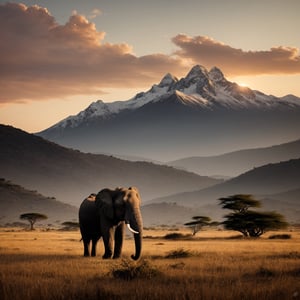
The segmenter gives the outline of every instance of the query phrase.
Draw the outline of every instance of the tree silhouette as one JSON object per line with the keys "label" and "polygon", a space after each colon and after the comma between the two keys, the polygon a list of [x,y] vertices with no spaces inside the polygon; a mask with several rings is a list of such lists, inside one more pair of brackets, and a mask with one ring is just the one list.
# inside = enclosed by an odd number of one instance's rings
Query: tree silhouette
{"label": "tree silhouette", "polygon": [[24,213],[26,214],[21,214],[20,217],[21,220],[27,220],[30,224],[30,230],[34,230],[34,229],[33,225],[39,220],[43,220],[49,218],[46,215],[37,213]]}
{"label": "tree silhouette", "polygon": [[250,207],[261,207],[261,202],[255,199],[254,199],[252,195],[246,194],[239,194],[231,196],[222,198],[219,199],[222,206],[222,208],[232,210],[236,212],[243,213],[247,211]]}
{"label": "tree silhouette", "polygon": [[61,224],[63,225],[65,230],[73,230],[79,228],[79,224],[78,222],[66,221]]}
{"label": "tree silhouette", "polygon": [[269,230],[283,229],[287,227],[289,223],[287,223],[282,215],[276,212],[260,212],[249,210],[250,207],[260,207],[261,205],[260,201],[254,199],[252,195],[247,195],[239,194],[219,199],[221,207],[235,211],[225,216],[226,220],[221,224],[224,224],[226,229],[235,230],[240,232],[246,237],[258,237],[264,233]]}
{"label": "tree silhouette", "polygon": [[192,230],[192,234],[194,235],[201,230],[204,226],[208,226],[215,225],[218,223],[216,222],[211,222],[211,218],[210,218],[206,216],[194,216],[192,219],[195,221],[188,222],[183,225],[190,227]]}

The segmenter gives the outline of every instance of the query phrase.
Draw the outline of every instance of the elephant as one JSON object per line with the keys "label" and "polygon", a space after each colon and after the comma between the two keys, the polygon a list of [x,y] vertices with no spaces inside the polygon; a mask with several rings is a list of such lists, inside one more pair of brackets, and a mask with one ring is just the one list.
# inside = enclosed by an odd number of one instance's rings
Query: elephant
{"label": "elephant", "polygon": [[[100,190],[96,196],[92,212],[87,209],[88,206],[82,205],[78,214],[82,217],[79,220],[81,232],[84,233],[88,231],[95,234],[96,240],[98,236],[102,237],[105,251],[102,259],[117,258],[121,256],[122,249],[125,231],[125,224],[134,235],[135,247],[135,253],[130,257],[136,261],[140,258],[142,246],[143,223],[140,209],[141,201],[139,192],[136,187],[123,188],[112,189],[107,188]],[[91,221],[86,223],[80,221],[86,218]],[[86,253],[86,247],[88,250],[88,246],[84,245],[84,256]],[[83,238],[84,243],[91,240]],[[92,248],[92,255],[95,254],[94,248]],[[94,243],[96,244],[98,240]]]}
{"label": "elephant", "polygon": [[96,198],[96,194],[89,194],[91,195],[84,199],[80,206],[79,211],[79,220],[80,230],[84,246],[84,256],[90,256],[90,250],[89,252],[90,245],[91,240],[92,244],[91,256],[96,256],[96,248],[98,240],[101,238],[100,221],[97,211],[95,202]]}

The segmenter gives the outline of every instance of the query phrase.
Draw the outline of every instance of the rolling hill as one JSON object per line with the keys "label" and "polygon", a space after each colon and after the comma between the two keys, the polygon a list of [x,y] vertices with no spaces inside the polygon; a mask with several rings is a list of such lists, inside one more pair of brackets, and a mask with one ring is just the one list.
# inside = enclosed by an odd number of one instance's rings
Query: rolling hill
{"label": "rolling hill", "polygon": [[269,163],[274,163],[295,158],[295,159],[300,158],[300,139],[295,141],[269,147],[253,149],[247,149],[224,154],[222,155],[206,157],[190,157],[168,162],[169,165],[203,175],[212,176],[229,176],[234,177],[256,167],[262,166]]}
{"label": "rolling hill", "polygon": [[265,165],[254,169],[223,183],[204,189],[192,192],[187,192],[155,199],[149,203],[176,203],[181,206],[199,208],[203,211],[202,215],[206,215],[216,218],[220,218],[224,213],[218,205],[218,198],[240,193],[245,194],[252,194],[259,199],[263,199],[266,204],[266,208],[271,209],[275,209],[279,211],[285,211],[287,215],[291,220],[299,222],[300,220],[298,212],[300,208],[300,179],[300,159],[293,159],[288,161],[272,164]]}
{"label": "rolling hill", "polygon": [[52,197],[46,197],[40,194],[36,191],[31,191],[26,189],[21,186],[15,184],[5,180],[6,179],[0,178],[0,225],[5,225],[8,223],[20,222],[19,218],[20,214],[33,212],[47,215],[48,219],[42,222],[46,224],[58,225],[66,221],[73,221],[78,222],[78,208],[58,201]]}
{"label": "rolling hill", "polygon": [[0,139],[1,143],[0,154],[0,176],[17,183],[28,189],[37,190],[41,193],[57,199],[62,202],[78,206],[84,198],[92,192],[97,192],[104,187],[131,186],[137,186],[141,193],[143,201],[180,192],[194,190],[210,186],[221,181],[170,167],[144,162],[130,162],[110,156],[85,153],[63,147],[37,136],[9,126],[0,125]]}

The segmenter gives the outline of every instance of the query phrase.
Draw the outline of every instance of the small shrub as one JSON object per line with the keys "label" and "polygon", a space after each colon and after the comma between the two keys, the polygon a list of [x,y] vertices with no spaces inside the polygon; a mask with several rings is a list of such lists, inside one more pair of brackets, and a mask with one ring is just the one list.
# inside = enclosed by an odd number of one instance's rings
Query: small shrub
{"label": "small shrub", "polygon": [[232,236],[226,238],[229,239],[234,239],[232,240],[239,239],[244,239],[245,237],[244,236],[239,234],[240,235],[236,235]]}
{"label": "small shrub", "polygon": [[177,263],[176,263],[169,266],[169,267],[173,269],[177,269],[181,270],[185,268],[186,264],[185,266],[185,263],[181,262]]}
{"label": "small shrub", "polygon": [[275,272],[269,269],[262,267],[256,272],[256,276],[265,277],[274,277],[276,275]]}
{"label": "small shrub", "polygon": [[300,277],[300,268],[295,268],[297,269],[294,269],[290,271],[289,272],[290,275],[296,277]]}
{"label": "small shrub", "polygon": [[187,250],[182,249],[184,248],[179,248],[181,249],[174,250],[168,253],[165,257],[165,258],[172,259],[185,258],[190,257],[194,255],[191,251]]}
{"label": "small shrub", "polygon": [[276,235],[272,235],[268,238],[271,239],[291,239],[291,235],[289,234],[274,234]]}
{"label": "small shrub", "polygon": [[117,266],[119,267],[114,267],[111,273],[114,278],[122,279],[128,281],[137,278],[152,279],[150,278],[156,277],[161,274],[161,272],[150,264],[147,260],[143,260],[138,262],[137,263],[129,260],[122,260],[121,265]]}
{"label": "small shrub", "polygon": [[180,233],[168,233],[170,234],[166,234],[164,238],[169,240],[173,240],[182,239],[186,236]]}

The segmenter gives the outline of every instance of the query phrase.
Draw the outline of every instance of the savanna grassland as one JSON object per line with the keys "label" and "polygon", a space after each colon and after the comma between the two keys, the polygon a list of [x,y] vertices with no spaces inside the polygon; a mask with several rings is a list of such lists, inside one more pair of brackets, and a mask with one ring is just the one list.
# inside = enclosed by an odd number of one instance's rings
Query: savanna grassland
{"label": "savanna grassland", "polygon": [[102,240],[98,246],[98,256],[86,258],[82,256],[83,252],[79,231],[68,232],[56,231],[22,231],[3,229],[0,232],[0,268],[1,272],[0,283],[0,300],[53,299],[212,299],[300,299],[300,231],[294,230],[283,233],[290,235],[291,239],[269,239],[269,235],[280,234],[276,232],[268,233],[257,239],[244,239],[232,238],[236,232],[210,230],[199,232],[195,238],[186,238],[187,231],[179,231],[185,235],[180,240],[164,239],[171,231],[155,230],[144,230],[143,255],[139,262],[133,262],[129,258],[134,251],[134,241],[128,236],[124,242],[123,259],[115,260],[102,260],[103,249]]}

